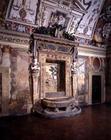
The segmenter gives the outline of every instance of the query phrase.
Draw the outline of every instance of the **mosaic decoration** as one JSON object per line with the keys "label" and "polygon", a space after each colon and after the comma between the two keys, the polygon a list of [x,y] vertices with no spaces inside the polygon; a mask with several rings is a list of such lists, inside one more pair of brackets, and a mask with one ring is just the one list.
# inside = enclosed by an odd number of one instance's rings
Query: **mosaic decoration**
{"label": "mosaic decoration", "polygon": [[34,25],[36,21],[36,16],[37,6],[38,0],[32,0],[34,1],[28,0],[14,0],[10,1],[9,7],[7,13],[7,17],[5,17],[9,20],[12,20],[16,22],[21,22],[25,24],[30,24]]}

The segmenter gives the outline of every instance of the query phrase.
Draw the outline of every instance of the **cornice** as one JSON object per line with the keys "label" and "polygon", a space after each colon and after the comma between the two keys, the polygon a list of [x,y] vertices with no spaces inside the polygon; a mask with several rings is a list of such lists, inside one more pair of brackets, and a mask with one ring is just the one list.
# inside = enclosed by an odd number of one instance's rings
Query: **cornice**
{"label": "cornice", "polygon": [[[68,39],[57,38],[46,35],[36,34],[35,32],[34,37],[34,39],[40,42],[47,43],[51,43],[56,45],[56,44],[60,46],[61,45],[65,46],[66,47],[72,47],[74,46],[78,48],[78,51],[79,55],[90,56],[95,56],[106,57],[106,48],[101,48],[93,46],[88,45],[84,45],[73,42],[75,41],[66,40]],[[2,30],[0,28],[0,44],[4,45],[8,45],[12,47],[12,48],[16,48],[21,49],[28,50],[29,46],[30,34],[15,32],[16,31]]]}
{"label": "cornice", "polygon": [[15,31],[3,30],[0,29],[0,44],[4,45],[8,45],[14,48],[18,48],[27,49],[29,46],[29,41],[30,35],[29,34],[16,32]]}
{"label": "cornice", "polygon": [[101,48],[93,46],[87,45],[82,45],[80,44],[78,48],[79,55],[89,56],[102,57],[106,57],[106,48]]}
{"label": "cornice", "polygon": [[34,34],[34,39],[40,41],[52,43],[61,45],[65,45],[66,47],[69,46],[73,46],[77,47],[79,44],[74,42],[74,41],[69,40],[60,38],[58,38],[46,35]]}

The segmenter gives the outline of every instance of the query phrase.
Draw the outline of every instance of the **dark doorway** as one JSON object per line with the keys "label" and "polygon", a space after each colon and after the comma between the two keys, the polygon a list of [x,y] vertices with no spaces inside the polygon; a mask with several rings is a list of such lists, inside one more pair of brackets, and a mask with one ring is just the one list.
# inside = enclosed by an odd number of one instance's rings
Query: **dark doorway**
{"label": "dark doorway", "polygon": [[93,75],[92,78],[92,101],[93,105],[95,103],[101,103],[101,76],[99,75]]}

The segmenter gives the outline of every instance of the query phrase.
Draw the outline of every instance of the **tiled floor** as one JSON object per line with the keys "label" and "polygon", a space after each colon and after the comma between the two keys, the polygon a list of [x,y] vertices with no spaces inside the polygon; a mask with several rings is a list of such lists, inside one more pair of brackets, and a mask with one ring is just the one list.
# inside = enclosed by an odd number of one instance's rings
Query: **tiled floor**
{"label": "tiled floor", "polygon": [[46,119],[33,116],[29,115],[28,116],[14,117],[10,117],[0,118],[0,140],[111,140],[111,105],[107,105],[97,105],[84,108],[81,114],[77,116],[69,118],[55,119],[49,120],[51,119]]}

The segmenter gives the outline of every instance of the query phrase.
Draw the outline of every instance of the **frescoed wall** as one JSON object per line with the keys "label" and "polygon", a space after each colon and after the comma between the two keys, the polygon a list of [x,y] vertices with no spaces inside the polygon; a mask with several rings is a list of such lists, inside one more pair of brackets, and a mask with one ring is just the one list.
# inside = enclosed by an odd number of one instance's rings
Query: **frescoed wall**
{"label": "frescoed wall", "polygon": [[28,69],[29,65],[29,59],[28,55],[26,51],[21,51],[16,49],[12,49],[10,45],[10,47],[5,45],[6,46],[0,45],[0,49],[2,46],[2,59],[0,67],[0,113],[8,114],[12,115],[20,114],[24,114],[28,112],[28,106],[30,106],[31,102],[31,98],[29,84],[29,73]]}
{"label": "frescoed wall", "polygon": [[[30,112],[32,101],[30,86],[29,67],[30,61],[28,51],[30,34],[31,34],[33,29],[39,29],[39,28],[47,34],[43,35],[40,31],[39,34],[35,33],[37,38],[39,41],[37,41],[40,50],[43,48],[42,56],[39,59],[40,63],[43,61],[42,69],[40,75],[44,79],[42,80],[39,79],[39,84],[41,84],[41,88],[38,89],[39,92],[56,92],[58,84],[57,80],[60,82],[60,80],[66,84],[66,89],[59,90],[60,94],[55,96],[64,96],[66,91],[68,96],[72,95],[71,84],[70,85],[71,79],[71,59],[68,58],[71,54],[70,50],[70,46],[77,46],[79,54],[78,59],[75,65],[76,67],[76,72],[74,75],[74,95],[81,105],[91,104],[91,82],[90,84],[92,74],[96,74],[102,76],[103,86],[101,86],[105,89],[105,66],[106,49],[102,45],[110,40],[111,32],[111,9],[111,4],[110,0],[107,0],[108,3],[105,3],[102,13],[101,10],[104,0],[98,1],[100,0],[80,0],[68,1],[64,0],[59,1],[49,0],[42,0],[42,3],[38,0],[11,0],[8,8],[8,0],[4,0],[6,1],[1,2],[0,15],[0,68],[0,84],[4,85],[3,90],[0,86],[0,93],[1,95],[1,90],[7,91],[5,97],[0,96],[0,104],[2,99],[1,98],[4,98],[4,103],[6,107],[3,110],[7,109],[9,114],[24,114]],[[62,79],[58,80],[59,78],[56,70],[59,69],[58,63],[53,62],[53,64],[47,61],[46,57],[49,59],[55,60],[59,59],[66,62],[61,69],[67,68],[66,73],[66,77],[62,74]],[[60,38],[56,35],[52,37],[49,33],[49,27],[53,28],[56,25],[58,29],[56,32],[62,30],[66,32],[66,36],[73,35],[73,40],[64,39],[62,34]],[[107,63],[107,77],[108,81],[106,83],[107,92],[108,94],[107,99],[111,100],[110,92],[111,88],[110,77],[111,69],[110,65],[111,61],[109,56]],[[42,96],[40,94],[41,98],[53,96],[47,94],[47,96]],[[46,41],[51,43],[53,45],[47,45]],[[44,55],[47,49],[49,54]],[[93,36],[94,28],[95,30],[94,38]],[[54,54],[58,51],[58,56]],[[47,89],[43,89],[44,84]],[[105,101],[105,97],[103,97],[103,102]],[[64,51],[65,55],[61,55]],[[46,73],[44,70],[46,65]],[[41,44],[38,43],[41,40]],[[4,81],[1,79],[4,77]],[[6,13],[6,8],[7,10],[7,16]],[[100,11],[101,13],[99,18]],[[44,75],[45,72],[46,78]],[[52,51],[50,54],[50,50]],[[0,109],[1,111],[1,104]]]}

